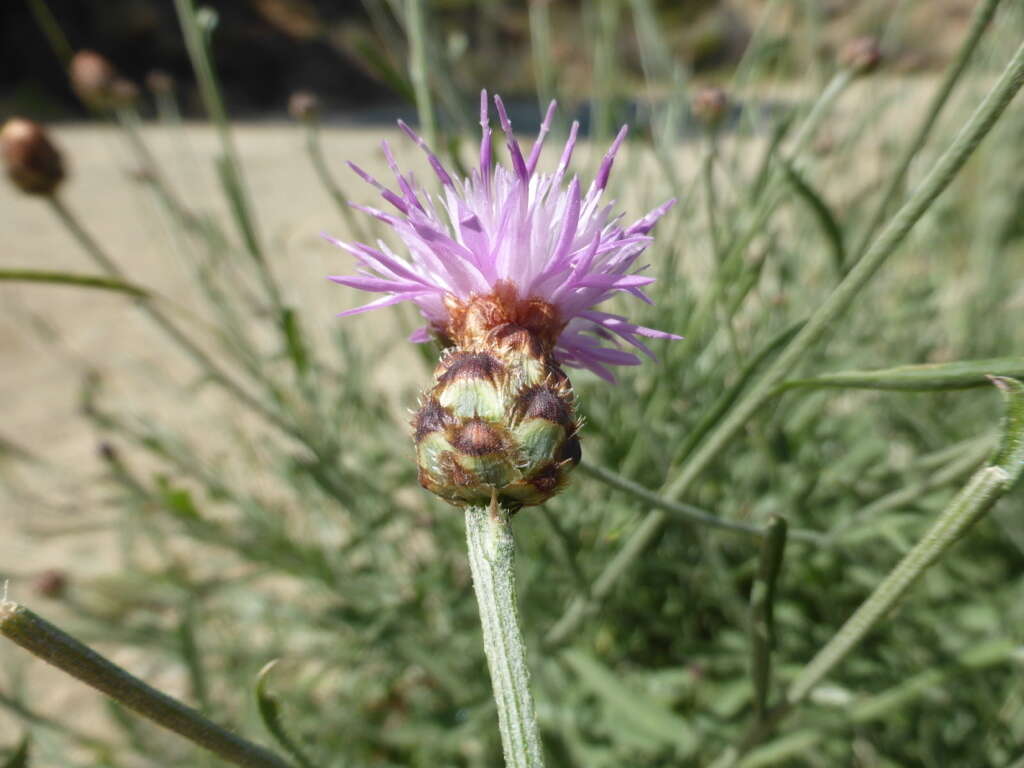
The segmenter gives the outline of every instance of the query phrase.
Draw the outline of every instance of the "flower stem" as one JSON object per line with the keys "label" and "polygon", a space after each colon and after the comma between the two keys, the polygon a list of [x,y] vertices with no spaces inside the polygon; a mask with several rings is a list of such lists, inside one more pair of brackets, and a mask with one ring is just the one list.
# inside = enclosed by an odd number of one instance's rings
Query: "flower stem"
{"label": "flower stem", "polygon": [[925,145],[938,118],[965,69],[985,30],[995,14],[1001,0],[983,0],[974,13],[968,34],[960,48],[956,59],[949,67],[929,106],[928,113],[904,151],[896,170],[892,175],[884,194],[871,216],[853,253],[852,260],[848,267],[860,259],[867,250],[878,229],[902,188],[910,167],[920,149]]}
{"label": "flower stem", "polygon": [[422,0],[406,0],[405,5],[406,26],[410,49],[409,54],[409,73],[413,86],[422,135],[429,146],[436,147],[437,129],[428,74],[426,27]]}
{"label": "flower stem", "polygon": [[514,574],[514,558],[515,546],[507,511],[498,507],[495,499],[489,509],[480,507],[468,508],[465,517],[469,558],[482,624],[484,645],[491,677],[506,765],[512,768],[540,768],[544,765],[541,743],[534,705],[529,686],[529,674],[525,657],[525,645],[519,625]]}
{"label": "flower stem", "polygon": [[290,768],[289,764],[273,752],[248,741],[208,720],[197,711],[149,686],[26,608],[14,602],[0,602],[0,633],[38,657],[103,693],[126,707],[214,753],[230,763],[251,768]]}

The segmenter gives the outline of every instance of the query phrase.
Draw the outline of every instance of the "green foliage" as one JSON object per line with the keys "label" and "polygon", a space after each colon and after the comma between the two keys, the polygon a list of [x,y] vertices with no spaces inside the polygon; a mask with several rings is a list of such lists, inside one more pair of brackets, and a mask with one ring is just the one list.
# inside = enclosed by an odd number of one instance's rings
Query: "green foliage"
{"label": "green foliage", "polygon": [[[659,279],[635,321],[683,334],[683,342],[658,342],[659,362],[624,371],[618,387],[576,374],[584,462],[563,495],[515,515],[519,600],[548,765],[562,766],[763,765],[1005,765],[1016,759],[1024,730],[1024,690],[1019,673],[1024,636],[1024,525],[1018,488],[964,536],[785,719],[768,717],[788,686],[928,530],[991,450],[1002,411],[986,376],[1022,376],[1020,309],[1024,254],[1020,217],[1021,110],[1007,112],[951,187],[925,211],[900,247],[793,358],[793,366],[718,451],[706,451],[723,423],[757,388],[884,230],[874,215],[905,155],[903,122],[884,107],[854,117],[814,95],[783,110],[761,109],[756,77],[772,47],[756,35],[734,83],[737,118],[716,137],[683,137],[709,154],[706,175],[677,161],[686,93],[674,62],[648,61],[650,138],[637,138],[613,176],[614,194],[631,215],[674,194],[690,192],[659,226],[648,259]],[[67,607],[77,635],[189,681],[188,701],[257,742],[269,732],[298,766],[490,766],[500,763],[497,723],[466,557],[462,515],[419,489],[406,412],[430,378],[428,365],[403,376],[397,394],[378,391],[394,374],[385,349],[362,341],[366,319],[338,321],[329,343],[311,331],[329,322],[287,302],[230,138],[202,33],[189,36],[205,97],[225,141],[215,166],[232,222],[183,206],[148,173],[149,188],[182,242],[214,330],[201,335],[188,396],[224,397],[223,420],[201,432],[153,411],[133,413],[91,380],[83,403],[99,437],[111,446],[89,523],[117,535],[122,554],[112,575],[79,582]],[[73,765],[197,765],[192,747],[111,713],[102,739],[45,719],[46,700],[11,672],[17,653],[4,646],[1,702],[32,732],[33,755]],[[994,33],[983,40],[943,118],[913,147],[925,172],[964,124],[1018,41]],[[453,111],[474,96],[457,91],[428,41],[419,40],[416,72],[397,71],[402,54],[362,51],[396,91],[437,106],[440,133],[462,124]],[[591,16],[594,49],[580,54],[608,75],[599,92],[598,129],[607,131],[621,96],[638,92],[612,42],[650,3],[609,3]],[[992,29],[1021,29],[1020,8],[1007,8]],[[545,59],[546,89],[570,89]],[[829,152],[812,152],[813,140],[826,131],[834,140]],[[108,274],[98,287],[134,285]],[[658,26],[636,25],[649,44]],[[809,114],[817,121],[794,147]],[[548,18],[535,3],[530,23]],[[680,499],[671,489],[690,474]],[[637,531],[651,534],[634,552]],[[396,21],[408,4],[392,2]]]}

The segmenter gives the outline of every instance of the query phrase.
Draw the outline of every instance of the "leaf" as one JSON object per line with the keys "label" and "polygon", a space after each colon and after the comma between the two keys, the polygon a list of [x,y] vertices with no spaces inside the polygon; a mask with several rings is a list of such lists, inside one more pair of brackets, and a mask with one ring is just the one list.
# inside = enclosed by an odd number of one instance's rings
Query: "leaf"
{"label": "leaf", "polygon": [[1024,356],[934,364],[912,365],[872,371],[848,371],[831,373],[808,379],[785,381],[778,386],[778,392],[796,388],[849,388],[912,391],[933,391],[970,388],[990,384],[989,376],[1024,376]]}
{"label": "leaf", "polygon": [[29,282],[70,285],[86,288],[107,290],[126,294],[140,298],[148,298],[150,294],[146,289],[115,278],[52,271],[23,269],[0,269],[0,281]]}
{"label": "leaf", "polygon": [[267,682],[272,671],[280,659],[274,659],[265,665],[258,675],[255,690],[259,714],[266,728],[282,748],[292,756],[301,768],[317,768],[314,764],[287,733],[281,720],[279,706],[276,700],[267,690]]}
{"label": "leaf", "polygon": [[201,516],[188,490],[174,487],[167,478],[162,476],[157,478],[157,486],[161,499],[168,510],[178,517],[185,520],[199,520]]}
{"label": "leaf", "polygon": [[595,658],[583,651],[572,649],[564,652],[563,656],[576,673],[583,685],[600,698],[616,723],[632,732],[660,742],[674,745],[682,757],[691,755],[696,747],[696,737],[690,725],[671,711],[639,692],[624,684],[621,679]]}
{"label": "leaf", "polygon": [[25,734],[18,746],[8,759],[3,764],[2,768],[27,768],[29,755],[30,738],[28,734]]}
{"label": "leaf", "polygon": [[394,67],[383,52],[383,47],[371,40],[360,40],[355,44],[355,48],[363,63],[371,73],[398,95],[410,103],[415,103],[415,94],[411,82],[405,77],[401,71]]}
{"label": "leaf", "polygon": [[834,267],[837,274],[841,276],[845,274],[847,260],[842,230],[831,209],[824,199],[803,177],[793,165],[780,156],[779,161],[785,173],[787,180],[797,194],[810,208],[829,243]]}
{"label": "leaf", "polygon": [[999,449],[990,462],[991,466],[998,467],[1007,473],[1007,491],[1016,482],[1024,468],[1024,384],[1015,379],[991,375],[990,381],[1003,392],[1006,410],[1002,430],[1002,440]]}
{"label": "leaf", "polygon": [[287,307],[282,310],[281,320],[282,328],[285,337],[288,354],[297,372],[301,376],[307,373],[309,366],[309,358],[308,351],[302,337],[302,333],[297,316],[292,308]]}

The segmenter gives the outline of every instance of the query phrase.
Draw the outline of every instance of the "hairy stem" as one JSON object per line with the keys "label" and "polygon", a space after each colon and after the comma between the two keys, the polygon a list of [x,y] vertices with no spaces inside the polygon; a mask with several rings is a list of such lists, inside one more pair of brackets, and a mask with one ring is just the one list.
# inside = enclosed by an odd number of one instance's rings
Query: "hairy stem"
{"label": "hairy stem", "polygon": [[506,765],[512,768],[538,768],[544,765],[541,743],[534,705],[529,686],[529,673],[525,656],[525,645],[519,625],[514,574],[514,541],[507,512],[499,508],[495,499],[490,508],[468,508],[465,515],[469,560],[482,623],[484,645],[491,677]]}
{"label": "hairy stem", "polygon": [[21,605],[7,601],[0,604],[0,633],[41,659],[103,693],[128,708],[236,765],[252,768],[289,768],[289,764],[271,751],[248,741],[208,720],[197,711],[149,686]]}

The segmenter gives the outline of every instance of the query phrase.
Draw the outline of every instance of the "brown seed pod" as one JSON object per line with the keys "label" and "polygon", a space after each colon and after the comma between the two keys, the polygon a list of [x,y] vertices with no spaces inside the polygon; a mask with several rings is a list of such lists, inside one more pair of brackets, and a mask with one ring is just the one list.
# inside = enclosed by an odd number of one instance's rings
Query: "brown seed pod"
{"label": "brown seed pod", "polygon": [[707,127],[712,128],[719,126],[727,115],[729,106],[728,94],[722,89],[715,87],[701,87],[693,95],[691,101],[691,110],[696,119]]}
{"label": "brown seed pod", "polygon": [[113,87],[118,76],[115,68],[103,55],[91,50],[81,50],[74,55],[70,63],[68,72],[72,87],[78,97],[89,107],[95,109],[107,109],[113,106],[114,101]]}
{"label": "brown seed pod", "polygon": [[61,154],[51,142],[45,130],[38,124],[25,118],[15,117],[8,120],[0,131],[0,148],[9,178],[23,193],[35,195],[51,195],[66,175]]}
{"label": "brown seed pod", "polygon": [[850,40],[843,46],[839,54],[839,61],[840,65],[858,75],[868,74],[876,69],[882,60],[882,53],[877,38],[865,36]]}
{"label": "brown seed pod", "polygon": [[294,93],[290,96],[288,104],[288,111],[292,118],[298,121],[313,121],[319,118],[319,101],[317,96],[309,90],[302,90]]}

